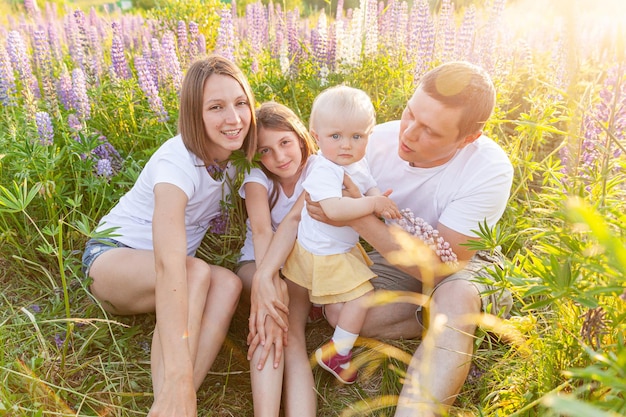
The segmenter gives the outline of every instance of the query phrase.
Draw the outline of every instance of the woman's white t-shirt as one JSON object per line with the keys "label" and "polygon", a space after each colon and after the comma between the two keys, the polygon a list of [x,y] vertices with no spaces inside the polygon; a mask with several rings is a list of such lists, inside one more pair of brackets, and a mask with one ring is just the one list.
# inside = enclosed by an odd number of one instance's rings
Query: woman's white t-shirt
{"label": "woman's white t-shirt", "polygon": [[177,186],[187,195],[188,201],[185,210],[185,224],[187,244],[187,253],[190,257],[194,255],[209,227],[209,222],[220,214],[220,202],[230,194],[229,182],[226,178],[234,178],[236,170],[229,162],[222,180],[216,181],[209,175],[202,160],[186,148],[180,135],[168,140],[152,155],[129,192],[124,195],[108,214],[103,217],[97,229],[99,231],[116,227],[113,238],[135,249],[153,250],[152,229],[152,221],[154,209],[154,186],[159,183],[167,183]]}

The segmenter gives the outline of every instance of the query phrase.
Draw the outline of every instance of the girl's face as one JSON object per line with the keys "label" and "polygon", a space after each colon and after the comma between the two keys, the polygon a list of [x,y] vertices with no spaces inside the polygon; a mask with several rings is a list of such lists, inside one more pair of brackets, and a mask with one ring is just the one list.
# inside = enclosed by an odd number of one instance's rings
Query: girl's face
{"label": "girl's face", "polygon": [[239,83],[233,78],[227,75],[213,74],[206,81],[203,94],[203,119],[205,130],[210,140],[210,152],[213,158],[220,162],[226,160],[232,152],[241,148],[250,127],[252,115],[248,98]]}
{"label": "girl's face", "polygon": [[302,161],[302,146],[299,137],[292,131],[270,130],[263,127],[258,131],[258,146],[257,151],[261,157],[261,163],[272,173],[280,179],[290,179],[299,174]]}

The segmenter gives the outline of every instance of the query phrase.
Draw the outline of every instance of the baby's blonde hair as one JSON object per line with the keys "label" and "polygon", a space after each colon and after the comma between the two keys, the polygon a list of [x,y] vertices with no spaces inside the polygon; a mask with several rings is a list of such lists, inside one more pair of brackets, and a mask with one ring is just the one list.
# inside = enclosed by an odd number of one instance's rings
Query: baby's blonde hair
{"label": "baby's blonde hair", "polygon": [[319,127],[320,119],[328,115],[345,118],[362,117],[367,120],[368,125],[363,128],[367,131],[372,129],[376,123],[375,114],[375,110],[369,95],[363,90],[343,85],[338,85],[326,89],[319,94],[315,99],[313,103],[309,120],[309,130],[316,130],[317,125]]}

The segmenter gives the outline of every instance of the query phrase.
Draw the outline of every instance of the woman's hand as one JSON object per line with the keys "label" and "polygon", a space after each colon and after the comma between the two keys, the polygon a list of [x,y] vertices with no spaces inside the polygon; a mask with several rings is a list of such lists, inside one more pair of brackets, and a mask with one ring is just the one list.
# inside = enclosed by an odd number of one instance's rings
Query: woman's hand
{"label": "woman's hand", "polygon": [[265,277],[257,270],[253,278],[251,293],[251,305],[249,323],[250,338],[254,339],[259,334],[260,338],[259,342],[264,346],[266,341],[265,327],[266,317],[269,315],[284,332],[288,332],[288,323],[287,316],[289,312],[287,305],[288,299],[286,285],[278,275],[276,275],[270,279]]}

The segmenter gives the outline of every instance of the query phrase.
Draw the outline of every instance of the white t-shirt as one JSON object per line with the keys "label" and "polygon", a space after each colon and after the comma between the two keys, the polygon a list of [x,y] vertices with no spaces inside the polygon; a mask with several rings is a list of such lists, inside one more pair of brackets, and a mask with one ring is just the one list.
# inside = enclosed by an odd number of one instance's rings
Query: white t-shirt
{"label": "white t-shirt", "polygon": [[372,173],[381,191],[394,190],[390,197],[397,205],[399,209],[410,208],[416,216],[421,218],[436,228],[438,223],[466,236],[474,236],[473,230],[479,230],[479,224],[486,220],[489,226],[495,225],[505,210],[509,195],[513,177],[513,168],[506,154],[500,146],[486,136],[482,136],[472,143],[459,150],[451,160],[440,166],[429,168],[412,167],[398,156],[398,148],[400,121],[393,121],[376,126],[369,140],[366,157]]}
{"label": "white t-shirt", "polygon": [[[284,218],[291,209],[303,191],[302,183],[306,174],[309,161],[308,161],[296,183],[293,194],[288,198],[281,187],[279,188],[277,200],[270,213],[272,230],[275,231]],[[239,190],[239,195],[244,199],[246,198],[245,193],[245,184],[254,182],[259,184],[266,188],[268,197],[272,195],[274,184],[260,168],[252,168],[249,173],[244,176],[243,182]],[[252,232],[249,219],[246,222],[246,238],[243,246],[241,250],[240,262],[255,260],[254,247],[252,236]]]}
{"label": "white t-shirt", "polygon": [[114,227],[119,228],[113,233],[121,235],[113,238],[135,249],[153,250],[152,231],[152,222],[154,207],[154,186],[159,183],[169,183],[178,187],[189,197],[185,211],[185,223],[188,255],[193,257],[209,226],[209,221],[220,214],[220,202],[230,194],[229,182],[225,178],[235,178],[235,169],[229,162],[223,179],[217,182],[208,174],[203,162],[185,147],[180,135],[165,142],[150,158],[130,191],[124,195],[108,214],[103,217],[97,229],[99,231]]}
{"label": "white t-shirt", "polygon": [[[330,198],[342,198],[344,172],[349,175],[362,194],[375,187],[376,183],[370,172],[368,165],[364,159],[347,166],[340,166],[319,155],[312,155],[310,166],[303,184],[304,189],[309,193],[312,201],[319,201]],[[316,255],[328,255],[345,253],[350,251],[358,241],[359,235],[349,226],[338,227],[317,221],[310,217],[305,207],[302,212],[298,230],[298,241],[304,249]]]}

